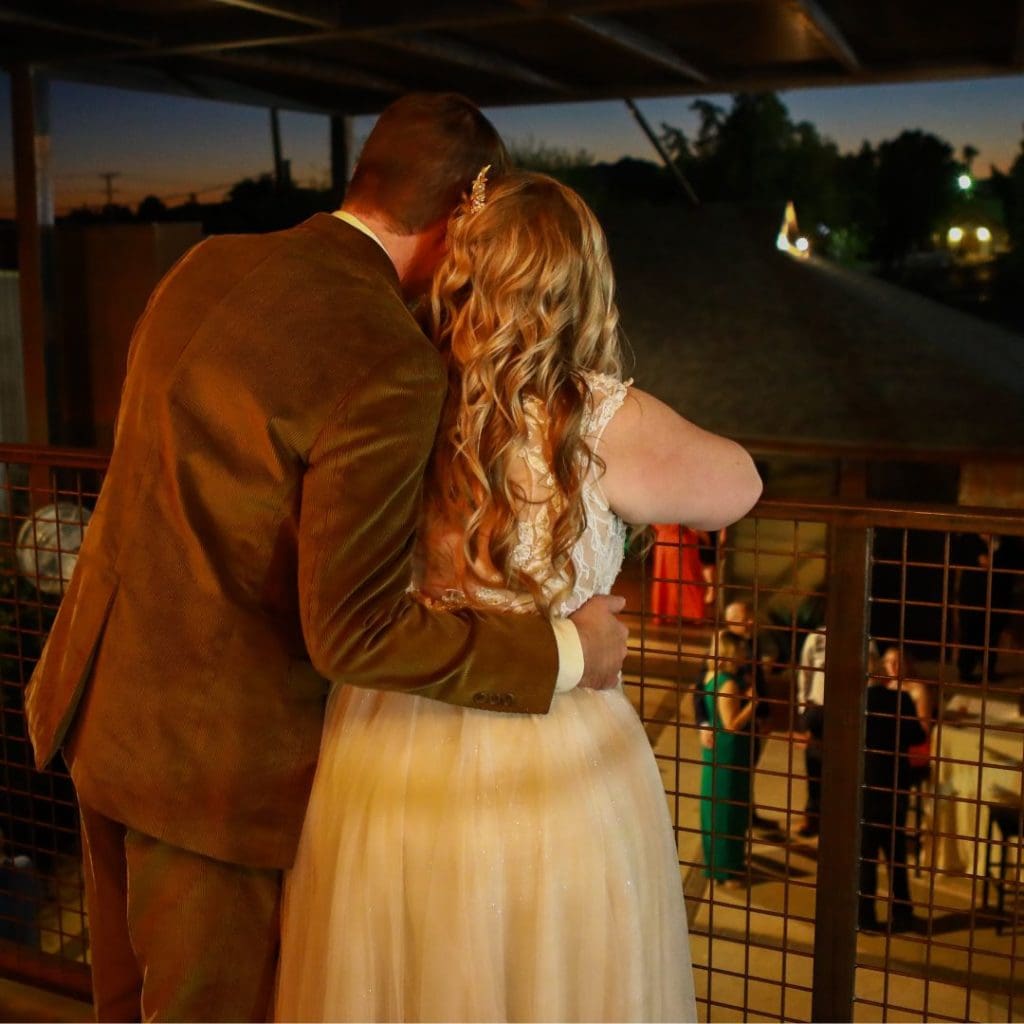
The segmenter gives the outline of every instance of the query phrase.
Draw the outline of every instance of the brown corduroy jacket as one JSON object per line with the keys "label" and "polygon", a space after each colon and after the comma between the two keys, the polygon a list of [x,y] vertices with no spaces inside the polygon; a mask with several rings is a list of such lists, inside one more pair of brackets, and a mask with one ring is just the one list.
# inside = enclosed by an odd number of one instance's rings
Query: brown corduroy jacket
{"label": "brown corduroy jacket", "polygon": [[43,766],[63,745],[80,798],[94,809],[148,835],[220,859],[251,866],[284,867],[293,859],[318,752],[327,682],[395,689],[470,707],[532,714],[548,710],[558,670],[552,627],[540,617],[428,611],[406,595],[424,470],[445,389],[442,362],[403,304],[395,270],[377,243],[336,218],[322,213],[291,230],[266,235],[212,237],[188,253],[158,286],[133,335],[112,460],[71,581],[27,694],[27,716],[38,765]]}

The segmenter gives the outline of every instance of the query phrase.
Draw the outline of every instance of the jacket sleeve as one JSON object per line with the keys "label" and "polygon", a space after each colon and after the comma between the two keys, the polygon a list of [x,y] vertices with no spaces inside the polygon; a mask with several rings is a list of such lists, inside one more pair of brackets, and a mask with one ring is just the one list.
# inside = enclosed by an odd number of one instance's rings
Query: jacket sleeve
{"label": "jacket sleeve", "polygon": [[404,691],[458,705],[524,713],[544,713],[549,708],[558,669],[557,649],[552,626],[538,615],[430,611],[407,594],[423,478],[435,433],[446,382],[435,352],[424,346],[379,362],[354,381],[312,448],[303,480],[298,545],[300,610],[306,645],[315,669],[329,680],[365,687]]}

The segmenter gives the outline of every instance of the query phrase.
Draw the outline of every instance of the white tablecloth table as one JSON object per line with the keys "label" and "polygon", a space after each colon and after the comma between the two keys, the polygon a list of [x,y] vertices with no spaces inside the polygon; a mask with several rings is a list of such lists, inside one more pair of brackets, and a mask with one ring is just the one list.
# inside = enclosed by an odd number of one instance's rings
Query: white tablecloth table
{"label": "white tablecloth table", "polygon": [[937,762],[933,773],[934,805],[930,794],[925,796],[925,807],[932,821],[932,834],[925,844],[923,862],[932,862],[941,870],[982,875],[985,861],[985,836],[989,821],[988,801],[1019,806],[1024,790],[1024,718],[1020,715],[1017,703],[971,696],[954,700],[937,728],[933,742]]}

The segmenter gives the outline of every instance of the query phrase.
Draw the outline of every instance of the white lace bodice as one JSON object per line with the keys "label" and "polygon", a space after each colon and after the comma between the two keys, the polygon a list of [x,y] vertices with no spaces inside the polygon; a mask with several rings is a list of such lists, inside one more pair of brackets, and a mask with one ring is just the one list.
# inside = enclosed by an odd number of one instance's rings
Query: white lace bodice
{"label": "white lace bodice", "polygon": [[[600,482],[601,467],[594,462],[584,482],[582,493],[587,526],[573,549],[571,556],[576,575],[572,590],[552,608],[552,614],[563,617],[572,613],[593,595],[608,593],[620,570],[628,526],[611,511]],[[512,556],[513,566],[541,582],[545,593],[551,597],[565,586],[567,579],[552,578],[549,557],[553,512],[552,503],[542,498],[553,491],[554,479],[544,452],[545,409],[537,399],[526,403],[531,435],[521,450],[524,491],[531,500],[518,524],[518,542]],[[584,435],[592,451],[608,423],[622,405],[631,381],[622,382],[608,375],[587,374],[592,399],[584,425]],[[444,591],[440,603],[455,606],[467,603],[520,612],[536,611],[532,595],[507,589],[476,585],[468,595],[455,588],[443,588],[443,581],[430,580],[432,592]]]}

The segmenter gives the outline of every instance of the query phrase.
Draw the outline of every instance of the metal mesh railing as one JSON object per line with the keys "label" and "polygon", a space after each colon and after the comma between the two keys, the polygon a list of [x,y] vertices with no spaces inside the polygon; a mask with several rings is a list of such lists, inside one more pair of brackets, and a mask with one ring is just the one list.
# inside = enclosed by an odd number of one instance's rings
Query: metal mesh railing
{"label": "metal mesh railing", "polygon": [[81,876],[77,813],[73,788],[62,763],[54,763],[44,771],[36,771],[25,725],[24,692],[58,607],[62,590],[74,568],[76,553],[98,491],[105,459],[76,453],[7,447],[0,451],[0,693],[3,717],[0,738],[0,834],[0,972],[79,996],[89,993],[87,928]]}
{"label": "metal mesh railing", "polygon": [[[1020,863],[1024,748],[1024,523],[1017,513],[824,502],[762,502],[753,516],[732,528],[708,558],[709,539],[676,528],[658,530],[653,555],[631,564],[624,579],[634,630],[626,683],[659,759],[677,830],[683,882],[688,898],[699,1006],[706,1019],[1020,1020],[1024,1007],[1014,982],[1021,965]],[[750,717],[748,742],[737,745],[721,720],[714,721],[714,748],[697,718],[710,680],[724,669],[745,696],[752,683],[766,715]],[[739,884],[707,879],[708,856],[723,856]],[[729,632],[742,634],[738,646],[721,640]],[[716,753],[722,736],[734,748]]]}
{"label": "metal mesh railing", "polygon": [[[1013,981],[1021,966],[1020,889],[1024,666],[1024,568],[1015,564],[1024,524],[1016,514],[833,501],[761,502],[754,514],[719,537],[673,527],[659,528],[649,551],[629,558],[621,582],[633,637],[624,679],[657,757],[677,833],[682,885],[687,895],[699,1012],[707,1020],[1018,1020],[1024,1011]],[[102,456],[0,447],[0,678],[4,699],[0,825],[4,839],[0,897],[0,972],[79,995],[87,993],[87,921],[83,906],[73,792],[60,766],[36,773],[25,735],[22,698],[102,480]],[[728,719],[756,694],[745,724],[731,729]]]}

